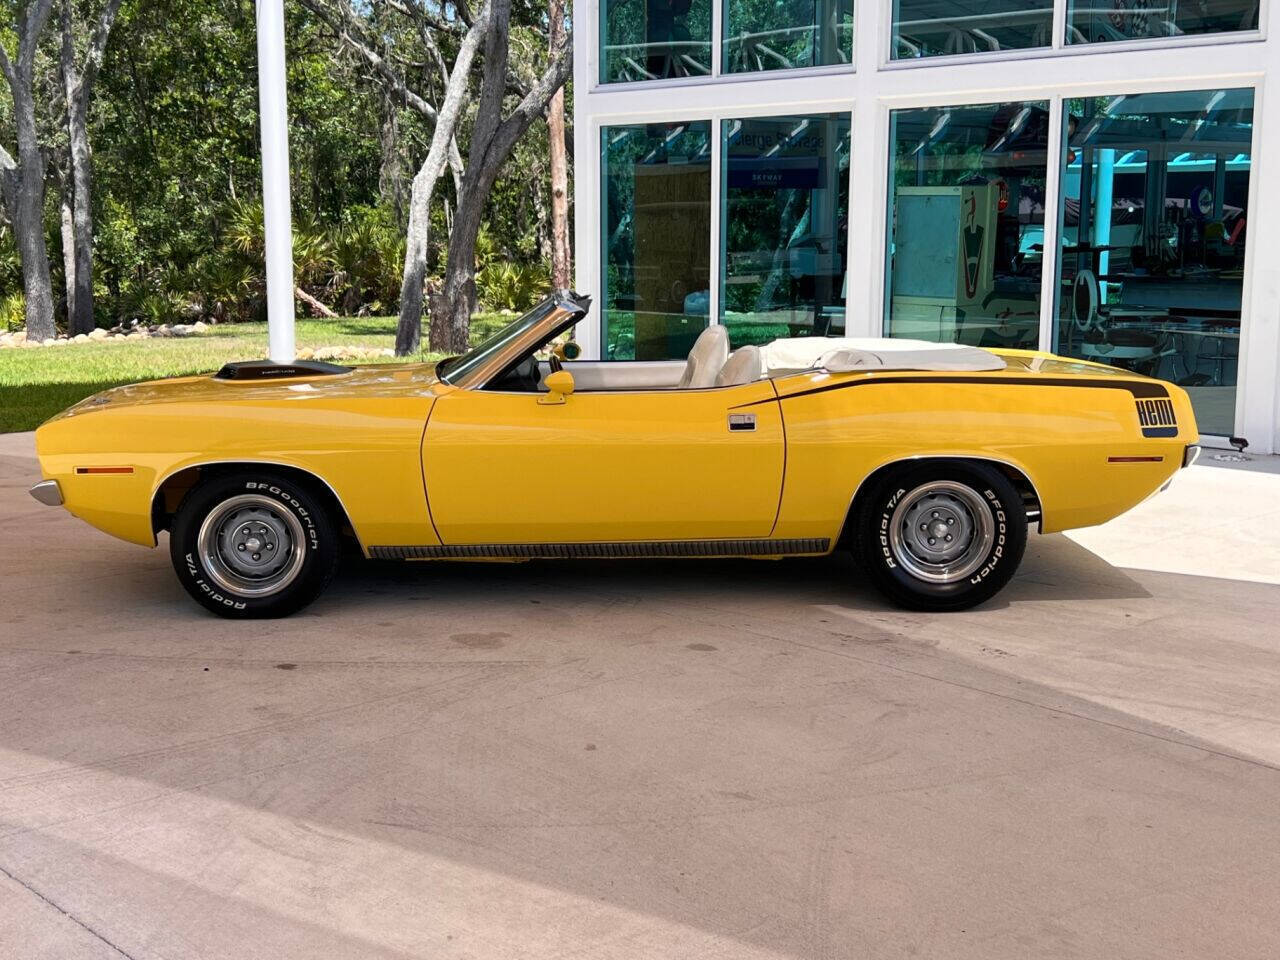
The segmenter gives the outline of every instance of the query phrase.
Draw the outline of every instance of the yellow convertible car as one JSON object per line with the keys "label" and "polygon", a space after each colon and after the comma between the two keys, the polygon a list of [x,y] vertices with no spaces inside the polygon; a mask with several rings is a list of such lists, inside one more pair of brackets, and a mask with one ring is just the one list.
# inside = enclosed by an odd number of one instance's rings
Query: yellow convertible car
{"label": "yellow convertible car", "polygon": [[539,558],[710,557],[778,558],[853,549],[869,579],[894,601],[921,610],[961,610],[990,598],[1011,578],[1023,554],[1029,522],[1045,533],[1096,524],[1119,515],[1160,489],[1199,451],[1193,411],[1183,389],[1117,369],[1038,353],[897,340],[798,338],[730,351],[724,326],[709,326],[685,361],[578,362],[564,337],[587,313],[589,299],[565,292],[551,297],[467,354],[430,365],[229,364],[216,374],[118,387],[87,399],[41,426],[36,437],[43,477],[31,493],[124,540],[151,547],[166,530],[176,574],[196,601],[226,617],[287,615],[313,600],[333,577],[344,539],[379,559],[516,560]]}

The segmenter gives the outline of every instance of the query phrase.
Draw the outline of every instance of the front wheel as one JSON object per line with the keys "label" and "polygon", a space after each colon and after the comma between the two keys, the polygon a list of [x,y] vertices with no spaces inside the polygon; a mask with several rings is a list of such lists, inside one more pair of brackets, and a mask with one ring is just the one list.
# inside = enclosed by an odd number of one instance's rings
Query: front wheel
{"label": "front wheel", "polygon": [[339,558],[338,535],[323,502],[307,485],[267,471],[218,477],[193,489],[178,510],[170,534],[171,559],[180,582],[192,597],[216,614],[231,618],[263,618],[289,615],[314,600],[331,580]]}
{"label": "front wheel", "polygon": [[952,611],[970,608],[994,596],[1013,576],[1026,548],[1027,524],[1021,497],[1003,474],[986,464],[942,461],[900,468],[878,479],[861,499],[855,518],[855,550],[874,584],[893,601],[907,608],[930,611]]}

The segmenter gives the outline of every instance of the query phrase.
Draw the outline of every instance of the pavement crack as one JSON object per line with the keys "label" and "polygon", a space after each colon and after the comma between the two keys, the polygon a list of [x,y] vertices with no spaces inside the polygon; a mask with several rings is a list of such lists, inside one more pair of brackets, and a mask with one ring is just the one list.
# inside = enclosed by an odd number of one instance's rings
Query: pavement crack
{"label": "pavement crack", "polygon": [[131,960],[137,960],[132,955],[114,943],[99,931],[21,878],[17,876],[4,867],[0,865],[0,873],[20,886],[32,895],[67,918],[121,957]]}

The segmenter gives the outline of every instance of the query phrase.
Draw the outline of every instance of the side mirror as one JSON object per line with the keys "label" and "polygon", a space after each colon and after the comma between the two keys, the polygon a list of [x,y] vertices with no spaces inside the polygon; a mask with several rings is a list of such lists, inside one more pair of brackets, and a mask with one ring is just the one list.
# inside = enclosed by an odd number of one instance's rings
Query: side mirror
{"label": "side mirror", "polygon": [[562,360],[573,361],[579,359],[582,351],[580,345],[572,340],[560,343],[555,347],[554,351]]}
{"label": "side mirror", "polygon": [[575,386],[572,374],[564,370],[559,370],[547,375],[544,382],[549,392],[545,395],[540,396],[538,402],[545,405],[564,404],[567,397],[574,392]]}

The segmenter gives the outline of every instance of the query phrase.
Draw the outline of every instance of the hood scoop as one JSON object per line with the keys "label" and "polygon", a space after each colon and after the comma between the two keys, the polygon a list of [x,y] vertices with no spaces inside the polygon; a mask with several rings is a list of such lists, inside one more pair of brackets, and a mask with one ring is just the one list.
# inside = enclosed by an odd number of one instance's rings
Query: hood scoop
{"label": "hood scoop", "polygon": [[350,373],[351,367],[319,361],[298,361],[287,364],[279,364],[265,360],[226,363],[212,378],[233,381],[252,381],[323,376]]}

